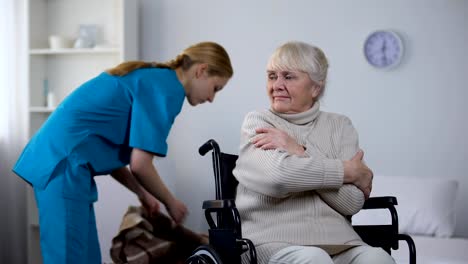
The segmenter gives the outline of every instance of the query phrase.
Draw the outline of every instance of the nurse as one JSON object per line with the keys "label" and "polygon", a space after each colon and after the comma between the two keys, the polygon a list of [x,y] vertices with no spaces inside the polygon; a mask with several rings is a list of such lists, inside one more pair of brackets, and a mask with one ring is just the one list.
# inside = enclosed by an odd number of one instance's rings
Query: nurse
{"label": "nurse", "polygon": [[172,219],[177,223],[182,223],[187,213],[187,207],[172,194],[163,182],[152,162],[154,155],[164,157],[167,153],[167,137],[174,120],[181,110],[185,97],[192,107],[205,102],[213,102],[216,93],[221,91],[233,74],[233,70],[228,54],[221,45],[211,42],[202,42],[187,48],[173,60],[165,63],[125,62],[103,73],[81,85],[64,100],[51,115],[26,146],[12,170],[33,186],[39,214],[41,250],[44,263],[101,263],[101,258],[93,205],[97,198],[97,190],[93,176],[110,174],[115,179],[137,195],[144,206],[151,212],[159,209],[159,200],[163,203]]}

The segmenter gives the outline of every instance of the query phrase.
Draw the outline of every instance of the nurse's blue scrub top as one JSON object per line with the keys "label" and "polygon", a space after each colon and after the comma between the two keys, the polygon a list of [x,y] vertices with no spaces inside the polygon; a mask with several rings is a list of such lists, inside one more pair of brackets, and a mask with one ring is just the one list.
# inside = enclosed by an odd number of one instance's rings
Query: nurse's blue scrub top
{"label": "nurse's blue scrub top", "polygon": [[[184,88],[178,79],[174,70],[157,68],[143,68],[131,72],[124,76],[112,76],[105,72],[83,84],[67,97],[57,108],[30,141],[23,151],[14,167],[13,171],[31,184],[36,188],[44,189],[53,176],[65,173],[74,174],[66,177],[76,177],[71,181],[77,184],[89,184],[90,176],[107,174],[116,169],[129,164],[132,148],[139,148],[159,156],[167,156],[167,146],[166,139],[176,116],[180,113],[185,96]],[[76,193],[77,196],[91,196],[73,198],[86,200],[97,195],[90,189],[88,193]],[[77,172],[84,168],[90,172],[83,175]],[[76,190],[81,190],[80,186],[76,186]]]}

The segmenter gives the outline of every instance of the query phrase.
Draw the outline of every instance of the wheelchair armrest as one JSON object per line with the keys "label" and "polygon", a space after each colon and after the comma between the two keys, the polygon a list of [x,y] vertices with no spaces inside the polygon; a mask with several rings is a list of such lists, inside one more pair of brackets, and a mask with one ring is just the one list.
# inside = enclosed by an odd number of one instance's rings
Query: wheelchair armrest
{"label": "wheelchair armrest", "polygon": [[391,225],[393,229],[394,229],[396,234],[398,233],[398,215],[396,210],[395,205],[397,205],[397,201],[396,197],[390,196],[385,196],[381,197],[372,197],[366,200],[363,206],[363,209],[389,209],[391,216],[392,223]]}
{"label": "wheelchair armrest", "polygon": [[[205,211],[205,217],[211,229],[216,229],[231,228],[235,229],[236,234],[240,237],[241,235],[241,222],[239,213],[236,207],[234,199],[225,199],[223,200],[208,200],[203,202],[203,208]],[[215,223],[211,213],[216,213],[217,222]]]}
{"label": "wheelchair armrest", "polygon": [[371,209],[388,208],[398,204],[397,201],[396,197],[390,196],[383,196],[381,197],[372,197],[366,200],[363,206],[363,209]]}
{"label": "wheelchair armrest", "polygon": [[382,197],[373,197],[366,200],[363,206],[363,209],[389,209],[391,216],[391,225],[396,234],[398,233],[398,215],[396,210],[395,205],[397,205],[397,201],[396,197],[388,196],[384,196]]}
{"label": "wheelchair armrest", "polygon": [[[395,205],[397,205],[397,201],[396,197],[388,196],[382,197],[373,197],[366,200],[364,204],[362,209],[387,209],[390,211],[391,221],[391,225],[373,225],[369,226],[353,225],[354,228],[365,242],[372,245],[374,243],[381,243],[375,238],[386,236],[390,237],[391,242],[389,246],[393,249],[398,249],[398,215],[396,210]],[[382,245],[376,245],[379,246],[384,246]]]}
{"label": "wheelchair armrest", "polygon": [[217,211],[217,209],[223,209],[236,208],[235,203],[233,199],[228,199],[224,200],[207,200],[203,202],[203,204],[202,208],[205,209],[213,209],[210,211]]}

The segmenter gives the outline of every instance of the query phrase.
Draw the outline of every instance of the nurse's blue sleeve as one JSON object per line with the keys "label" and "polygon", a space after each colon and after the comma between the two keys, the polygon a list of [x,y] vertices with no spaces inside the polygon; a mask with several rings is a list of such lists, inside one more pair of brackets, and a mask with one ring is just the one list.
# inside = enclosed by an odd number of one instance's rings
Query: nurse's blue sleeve
{"label": "nurse's blue sleeve", "polygon": [[171,127],[175,117],[172,112],[169,97],[163,93],[159,87],[140,87],[135,93],[131,112],[129,144],[131,148],[138,148],[155,154],[159,156],[166,156],[168,147],[166,141]]}

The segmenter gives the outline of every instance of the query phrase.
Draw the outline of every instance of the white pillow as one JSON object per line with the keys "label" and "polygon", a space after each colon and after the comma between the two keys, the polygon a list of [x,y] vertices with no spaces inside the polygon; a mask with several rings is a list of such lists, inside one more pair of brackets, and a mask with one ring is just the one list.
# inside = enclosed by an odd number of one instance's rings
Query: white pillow
{"label": "white pillow", "polygon": [[[413,177],[401,177],[397,176],[393,177],[376,175],[373,181],[373,189],[370,197],[381,196],[395,196],[398,202],[397,209],[399,221],[399,232],[402,233],[440,237],[451,237],[455,229],[455,204],[458,187],[458,182],[452,179]],[[353,224],[387,224],[391,222],[390,215],[388,210],[362,210],[352,218]]]}

